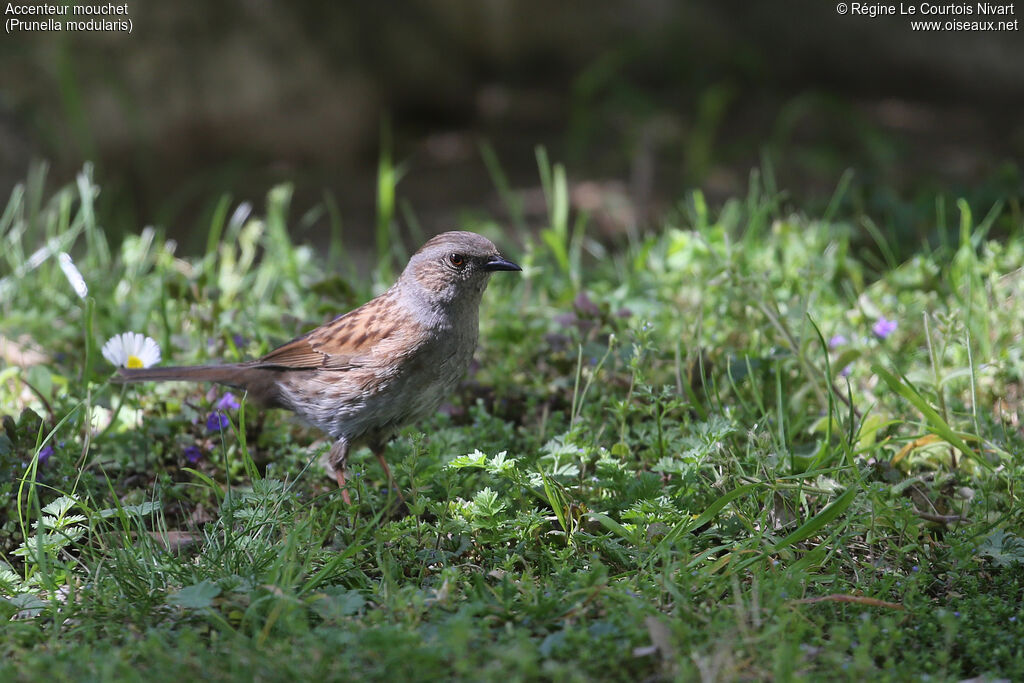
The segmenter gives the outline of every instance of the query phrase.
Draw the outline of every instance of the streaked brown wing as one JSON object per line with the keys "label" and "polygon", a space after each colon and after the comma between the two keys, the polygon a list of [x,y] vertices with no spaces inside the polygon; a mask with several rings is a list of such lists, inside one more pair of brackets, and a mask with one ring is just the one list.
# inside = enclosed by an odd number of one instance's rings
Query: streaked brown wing
{"label": "streaked brown wing", "polygon": [[263,357],[251,363],[252,367],[275,368],[294,370],[319,368],[341,370],[359,365],[360,358],[366,355],[379,341],[392,333],[395,329],[379,324],[384,318],[378,313],[388,306],[388,298],[384,295],[271,351]]}
{"label": "streaked brown wing", "polygon": [[310,342],[309,334],[295,339],[273,350],[263,357],[248,364],[252,367],[290,369],[311,369],[323,367],[326,363],[327,355],[322,352],[316,350]]}

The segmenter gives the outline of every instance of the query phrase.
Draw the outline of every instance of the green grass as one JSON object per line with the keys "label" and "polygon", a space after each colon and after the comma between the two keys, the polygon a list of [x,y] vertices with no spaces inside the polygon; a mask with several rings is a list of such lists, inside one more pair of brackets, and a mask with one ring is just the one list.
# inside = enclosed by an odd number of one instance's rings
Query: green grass
{"label": "green grass", "polygon": [[[394,192],[382,189],[375,275],[361,278],[317,257],[322,252],[352,264],[337,229],[327,250],[292,243],[289,187],[274,188],[263,209],[235,211],[229,197],[217,204],[206,254],[184,259],[152,228],[111,245],[93,208],[98,181],[87,168],[75,184],[46,196],[42,170],[15,189],[0,221],[0,332],[6,343],[0,367],[0,552],[0,678],[277,680],[318,678],[515,680],[958,679],[980,676],[1024,678],[1024,509],[1021,505],[1024,235],[1017,208],[958,206],[960,237],[899,261],[870,215],[844,214],[845,175],[823,218],[804,216],[752,174],[749,194],[712,211],[698,191],[682,199],[653,232],[609,248],[588,237],[585,218],[568,210],[565,168],[537,155],[551,222],[538,236],[502,233],[494,220],[465,226],[488,234],[525,268],[522,277],[495,278],[484,298],[478,363],[447,409],[389,445],[388,459],[409,503],[410,515],[396,514],[379,467],[367,451],[354,454],[355,505],[347,506],[314,461],[327,444],[286,414],[241,404],[221,431],[207,425],[224,391],[187,385],[115,386],[98,348],[122,331],[142,331],[159,341],[165,362],[181,364],[250,357],[380,292],[395,255],[417,248],[394,241]],[[80,299],[57,262],[60,251],[71,254],[90,291]],[[874,248],[856,239],[861,225],[873,229]],[[499,181],[509,207],[519,200]]]}

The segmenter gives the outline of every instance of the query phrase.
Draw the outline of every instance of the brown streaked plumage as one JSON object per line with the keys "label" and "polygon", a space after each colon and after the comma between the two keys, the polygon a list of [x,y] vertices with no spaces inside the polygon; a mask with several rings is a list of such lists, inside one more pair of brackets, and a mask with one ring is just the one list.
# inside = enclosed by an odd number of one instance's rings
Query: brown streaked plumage
{"label": "brown streaked plumage", "polygon": [[245,390],[249,396],[266,405],[289,409],[336,440],[327,458],[346,502],[351,502],[347,490],[345,469],[349,449],[364,444],[369,446],[385,470],[390,485],[394,482],[383,456],[384,447],[401,427],[430,415],[458,384],[470,363],[478,338],[478,307],[491,273],[502,270],[519,271],[521,267],[504,259],[490,240],[471,232],[451,231],[430,239],[413,257],[395,284],[383,294],[360,307],[277,348],[257,360],[235,364],[119,370],[118,381],[209,381]]}

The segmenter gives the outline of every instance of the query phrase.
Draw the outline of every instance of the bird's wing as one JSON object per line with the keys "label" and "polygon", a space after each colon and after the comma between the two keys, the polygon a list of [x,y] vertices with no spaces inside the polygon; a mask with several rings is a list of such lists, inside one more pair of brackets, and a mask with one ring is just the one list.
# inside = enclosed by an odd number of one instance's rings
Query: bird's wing
{"label": "bird's wing", "polygon": [[399,324],[389,322],[394,316],[384,316],[385,309],[389,308],[387,299],[382,296],[309,332],[273,350],[261,358],[250,363],[250,367],[271,368],[288,370],[317,369],[343,370],[360,365],[362,361],[379,342],[395,334]]}
{"label": "bird's wing", "polygon": [[251,361],[248,365],[259,368],[293,370],[323,368],[327,362],[327,354],[317,350],[308,334],[288,342],[270,352],[259,360]]}

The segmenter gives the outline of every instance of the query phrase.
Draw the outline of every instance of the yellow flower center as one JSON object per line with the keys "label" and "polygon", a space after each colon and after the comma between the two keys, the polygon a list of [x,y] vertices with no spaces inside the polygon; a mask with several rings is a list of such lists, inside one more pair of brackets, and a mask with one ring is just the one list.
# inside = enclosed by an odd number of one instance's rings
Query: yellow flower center
{"label": "yellow flower center", "polygon": [[129,355],[126,365],[127,368],[143,368],[144,366],[142,360],[138,357],[134,355]]}

